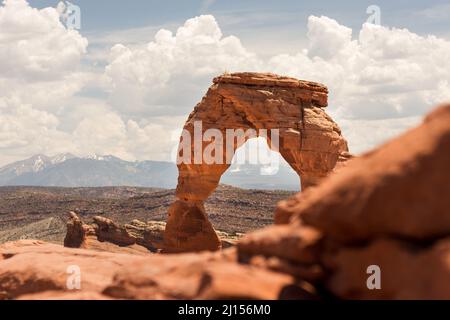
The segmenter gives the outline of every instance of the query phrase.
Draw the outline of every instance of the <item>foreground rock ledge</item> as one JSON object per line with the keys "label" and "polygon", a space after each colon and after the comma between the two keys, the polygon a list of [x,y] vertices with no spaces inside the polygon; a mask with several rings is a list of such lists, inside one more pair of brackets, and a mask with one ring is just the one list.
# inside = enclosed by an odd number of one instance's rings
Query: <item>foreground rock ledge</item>
{"label": "foreground rock ledge", "polygon": [[[314,297],[312,287],[297,281],[290,275],[278,273],[248,265],[237,264],[233,250],[216,253],[141,256],[133,254],[111,253],[90,250],[66,248],[58,245],[32,240],[23,240],[0,245],[0,298],[5,299],[282,299],[295,298],[302,299]],[[74,265],[79,268],[81,288],[70,290],[68,286],[74,285],[71,269]]]}

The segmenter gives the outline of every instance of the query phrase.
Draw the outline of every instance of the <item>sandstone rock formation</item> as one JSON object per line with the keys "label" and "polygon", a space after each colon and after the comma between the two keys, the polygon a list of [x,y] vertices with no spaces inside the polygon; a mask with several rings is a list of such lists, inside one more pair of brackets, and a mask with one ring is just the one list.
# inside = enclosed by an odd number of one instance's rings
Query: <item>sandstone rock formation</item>
{"label": "sandstone rock formation", "polygon": [[[71,248],[80,248],[111,252],[137,254],[148,254],[152,252],[160,252],[163,247],[163,236],[166,224],[164,221],[152,221],[144,222],[137,220],[133,220],[129,224],[119,225],[110,219],[99,216],[94,216],[92,224],[87,224],[83,222],[75,212],[71,212],[67,225],[67,230],[63,246]],[[234,246],[236,242],[242,235],[238,233],[230,234],[222,231],[218,231],[222,247],[229,247]]]}
{"label": "sandstone rock formation", "polygon": [[449,118],[449,106],[439,108],[427,116],[422,125],[412,130],[359,158],[352,160],[350,164],[335,177],[328,179],[326,184],[318,186],[316,191],[310,190],[298,194],[292,199],[281,202],[275,215],[286,216],[296,215],[294,220],[300,220],[304,223],[320,229],[337,241],[349,244],[366,241],[381,236],[389,236],[417,241],[430,241],[447,234],[450,229],[450,196],[448,198],[450,151]]}
{"label": "sandstone rock formation", "polygon": [[[280,203],[276,213],[278,223],[289,223],[270,227],[255,234],[251,234],[238,245],[241,258],[249,260],[255,254],[262,253],[267,257],[293,263],[294,259],[285,253],[302,252],[295,257],[304,257],[306,252],[313,251],[306,256],[320,258],[297,260],[296,266],[305,269],[319,266],[324,277],[318,282],[338,298],[423,299],[450,299],[450,198],[447,193],[450,188],[450,105],[439,108],[426,117],[423,124],[367,154],[350,161],[347,166],[317,186]],[[366,285],[367,269],[371,265],[379,266],[381,271],[381,290],[369,290]],[[263,249],[263,245],[268,243],[269,238],[271,244]]]}
{"label": "sandstone rock formation", "polygon": [[76,213],[71,212],[70,217],[67,223],[67,231],[63,246],[71,248],[80,248],[111,252],[139,254],[146,254],[160,250],[162,246],[162,237],[165,226],[164,223],[157,221],[150,221],[146,223],[136,220],[122,226],[107,218],[99,216],[93,218],[93,224],[86,224],[78,217]]}
{"label": "sandstone rock formation", "polygon": [[[236,150],[249,139],[259,136],[266,138],[270,148],[280,153],[301,178],[302,189],[315,184],[333,170],[337,163],[346,160],[348,156],[347,144],[338,126],[323,110],[327,105],[327,88],[321,84],[270,74],[248,73],[236,73],[223,75],[214,79],[213,84],[201,101],[190,115],[184,127],[184,132],[188,134],[190,142],[184,134],[180,140],[180,148],[188,143],[188,150],[179,150],[178,159],[179,178],[176,194],[178,199],[169,210],[165,238],[165,251],[182,251],[217,250],[220,246],[220,242],[206,214],[203,202],[216,188],[222,175],[229,166]],[[232,136],[231,149],[222,141],[218,151],[210,152],[215,156],[213,164],[201,158],[216,137],[205,138],[195,143],[196,129],[200,130],[201,137],[209,129],[213,129],[224,137],[228,137],[226,129],[242,129],[241,136]],[[274,142],[276,129],[278,132],[278,145]],[[195,127],[201,124],[201,129]]]}

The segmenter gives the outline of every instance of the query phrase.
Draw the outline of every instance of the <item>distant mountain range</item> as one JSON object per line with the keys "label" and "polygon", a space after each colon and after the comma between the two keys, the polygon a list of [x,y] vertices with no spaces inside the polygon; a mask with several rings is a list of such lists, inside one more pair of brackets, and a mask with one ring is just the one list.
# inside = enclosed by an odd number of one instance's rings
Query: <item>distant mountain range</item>
{"label": "distant mountain range", "polygon": [[[132,186],[168,188],[176,188],[178,172],[175,164],[171,162],[157,161],[126,161],[112,155],[80,157],[67,153],[54,156],[36,155],[24,160],[12,163],[0,168],[0,186],[48,186],[71,187]],[[249,189],[272,189],[299,190],[299,180],[296,174],[289,167],[281,165],[276,175],[260,175],[261,166],[257,165],[246,164],[244,165],[232,165],[222,178],[221,183]]]}

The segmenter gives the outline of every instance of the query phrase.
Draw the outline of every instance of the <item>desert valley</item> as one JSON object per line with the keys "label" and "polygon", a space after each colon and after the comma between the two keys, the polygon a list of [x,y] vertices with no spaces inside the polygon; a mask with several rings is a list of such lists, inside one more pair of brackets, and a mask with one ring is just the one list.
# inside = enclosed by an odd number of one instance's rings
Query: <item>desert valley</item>
{"label": "desert valley", "polygon": [[[120,224],[126,224],[134,220],[164,222],[170,205],[175,200],[175,190],[167,189],[128,187],[68,188],[52,187],[0,187],[0,243],[24,239],[38,239],[62,245],[66,234],[66,224],[70,216],[70,212],[74,212],[85,221],[91,223],[94,216],[100,216],[111,219]],[[215,228],[230,234],[239,235],[268,225],[273,222],[273,213],[277,202],[284,199],[294,193],[289,191],[257,190],[247,190],[229,186],[221,185],[205,204],[210,218]]]}

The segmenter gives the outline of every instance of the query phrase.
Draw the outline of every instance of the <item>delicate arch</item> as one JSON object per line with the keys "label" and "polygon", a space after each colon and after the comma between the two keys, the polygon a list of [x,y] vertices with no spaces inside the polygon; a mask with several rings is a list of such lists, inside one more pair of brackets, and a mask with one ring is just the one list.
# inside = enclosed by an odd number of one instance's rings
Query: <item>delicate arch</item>
{"label": "delicate arch", "polygon": [[[177,200],[169,209],[168,218],[165,234],[165,251],[183,251],[216,250],[220,248],[220,241],[207,217],[203,203],[216,188],[222,175],[229,167],[236,150],[248,140],[250,136],[238,137],[229,148],[229,131],[239,129],[245,132],[254,130],[259,137],[265,130],[269,146],[274,150],[278,151],[300,177],[303,189],[315,184],[333,170],[341,155],[348,152],[347,143],[336,123],[322,110],[327,104],[328,89],[321,84],[268,74],[252,73],[235,73],[215,78],[207,93],[189,116],[183,131],[192,137],[188,146],[181,138],[180,145],[185,147],[179,153],[177,158],[191,158],[192,162],[181,161],[178,165],[179,174],[176,192]],[[211,143],[209,139],[203,140],[202,136],[210,130],[223,135],[224,143],[220,144],[222,161],[212,163],[198,160]],[[186,157],[186,153],[190,153],[190,157]]]}

